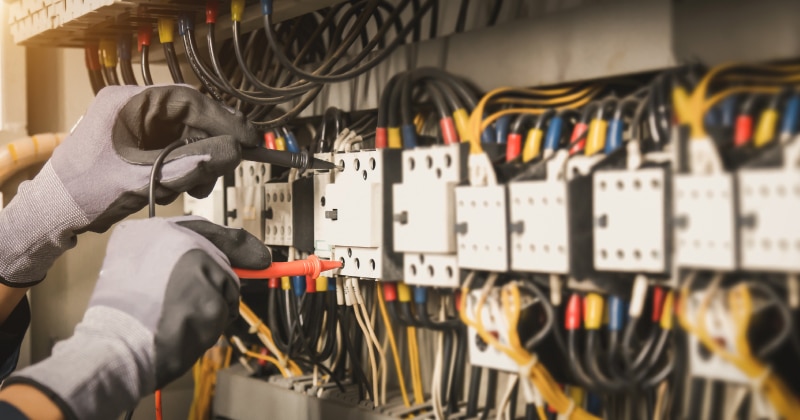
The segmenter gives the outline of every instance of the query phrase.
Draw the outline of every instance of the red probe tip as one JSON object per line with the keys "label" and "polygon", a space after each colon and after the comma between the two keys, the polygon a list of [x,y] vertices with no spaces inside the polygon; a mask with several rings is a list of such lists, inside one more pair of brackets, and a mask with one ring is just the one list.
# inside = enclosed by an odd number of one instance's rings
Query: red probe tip
{"label": "red probe tip", "polygon": [[233,268],[234,273],[241,279],[261,279],[278,278],[286,276],[308,276],[314,279],[318,278],[321,272],[343,267],[342,262],[336,261],[320,260],[316,255],[312,255],[306,260],[300,260],[289,262],[274,262],[269,268],[262,270],[251,270],[247,269]]}

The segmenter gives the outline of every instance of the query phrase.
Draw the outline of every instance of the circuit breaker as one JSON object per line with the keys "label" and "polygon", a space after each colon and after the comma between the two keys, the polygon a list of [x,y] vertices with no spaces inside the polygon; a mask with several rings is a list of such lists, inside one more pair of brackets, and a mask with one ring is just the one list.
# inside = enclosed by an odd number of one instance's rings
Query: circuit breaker
{"label": "circuit breaker", "polygon": [[674,176],[674,222],[675,258],[678,267],[687,268],[722,270],[735,270],[738,265],[737,257],[738,243],[735,225],[737,213],[735,179],[731,174],[721,173],[705,175],[693,175],[683,174]]}
{"label": "circuit breaker", "polygon": [[511,269],[520,271],[567,274],[570,266],[569,255],[570,250],[569,246],[567,184],[562,181],[529,181],[509,184],[509,190],[511,237]]}
{"label": "circuit breaker", "polygon": [[479,187],[473,186],[456,187],[456,226],[459,266],[462,268],[503,272],[508,270],[509,265],[508,242],[508,223],[506,187],[501,185]]}
{"label": "circuit breaker", "polygon": [[242,162],[235,172],[235,187],[228,187],[227,196],[228,226],[243,228],[260,239],[264,240],[264,220],[262,212],[264,208],[265,192],[263,186],[269,174],[269,165],[253,162]]}
{"label": "circuit breaker", "polygon": [[372,278],[392,281],[402,279],[402,267],[401,256],[392,250],[392,185],[400,180],[400,150],[382,149],[335,154],[333,159],[343,169],[337,173],[335,182],[326,186],[324,203],[325,233],[329,243],[334,247],[332,258],[342,261],[344,265],[341,270],[342,275],[364,278]]}
{"label": "circuit breaker", "polygon": [[796,219],[800,213],[800,172],[778,169],[757,169],[743,170],[738,173],[739,201],[739,226],[741,253],[741,267],[746,270],[788,272],[800,272],[800,223],[796,223]]}
{"label": "circuit breaker", "polygon": [[458,264],[456,252],[455,217],[455,187],[466,181],[466,155],[468,151],[466,143],[444,146],[421,147],[404,151],[402,157],[402,183],[393,185],[393,222],[394,250],[404,253],[404,281],[412,285],[455,287],[459,286]]}
{"label": "circuit breaker", "polygon": [[263,188],[264,196],[264,209],[262,213],[264,228],[264,241],[267,245],[284,246],[293,246],[293,199],[292,188],[290,183],[272,183],[264,184]]}
{"label": "circuit breaker", "polygon": [[665,168],[647,168],[634,171],[596,171],[593,176],[593,236],[594,268],[599,271],[633,272],[642,273],[666,273],[669,266],[668,251],[667,212],[670,207],[667,200],[670,195],[669,179]]}

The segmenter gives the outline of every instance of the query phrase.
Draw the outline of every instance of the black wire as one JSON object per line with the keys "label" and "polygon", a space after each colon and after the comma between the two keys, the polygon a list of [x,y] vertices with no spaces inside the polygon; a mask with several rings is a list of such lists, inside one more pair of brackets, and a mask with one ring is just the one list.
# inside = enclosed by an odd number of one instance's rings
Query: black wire
{"label": "black wire", "polygon": [[500,13],[502,9],[503,4],[503,0],[495,0],[493,6],[493,7],[490,13],[489,23],[489,26],[494,26],[497,22]]}
{"label": "black wire", "polygon": [[170,73],[173,80],[175,84],[181,84],[185,83],[181,72],[179,63],[176,52],[174,48],[174,44],[171,42],[162,43],[163,48],[165,57],[167,62]]}
{"label": "black wire", "polygon": [[127,60],[119,59],[120,66],[120,70],[122,75],[123,82],[127,85],[138,85],[138,84],[134,75],[131,61]]}
{"label": "black wire", "polygon": [[487,384],[487,389],[485,397],[484,406],[479,420],[488,420],[489,412],[495,407],[498,377],[498,371],[492,369],[488,369]]}
{"label": "black wire", "polygon": [[119,82],[117,76],[115,67],[110,67],[102,66],[102,72],[105,77],[106,81],[106,85],[119,85]]}
{"label": "black wire", "polygon": [[439,16],[439,0],[435,0],[431,10],[430,24],[429,31],[429,39],[433,39],[438,37],[438,28],[437,28]]}
{"label": "black wire", "polygon": [[460,33],[464,31],[469,7],[470,0],[462,0],[459,8],[455,30],[456,33]]}
{"label": "black wire", "polygon": [[483,370],[480,366],[472,365],[471,368],[470,381],[467,401],[466,418],[472,418],[477,415],[478,405],[478,398],[481,382],[481,378]]}
{"label": "black wire", "polygon": [[132,420],[134,412],[134,409],[130,409],[132,410],[127,411],[125,415],[124,420]]}
{"label": "black wire", "polygon": [[150,71],[149,60],[149,45],[142,45],[141,52],[141,68],[143,79],[145,85],[150,86],[154,84]]}

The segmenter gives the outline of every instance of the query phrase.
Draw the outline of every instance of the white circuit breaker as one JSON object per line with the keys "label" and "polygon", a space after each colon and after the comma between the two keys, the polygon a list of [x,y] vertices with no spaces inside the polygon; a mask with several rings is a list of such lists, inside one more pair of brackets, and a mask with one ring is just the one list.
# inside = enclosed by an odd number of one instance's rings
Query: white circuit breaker
{"label": "white circuit breaker", "polygon": [[800,222],[797,217],[800,213],[800,172],[779,169],[759,169],[741,170],[738,175],[739,187],[739,225],[741,253],[741,267],[746,270],[788,272],[800,272]]}
{"label": "white circuit breaker", "polygon": [[335,182],[326,186],[325,191],[324,216],[327,220],[325,227],[327,242],[333,246],[333,258],[342,261],[344,265],[341,270],[341,275],[394,281],[402,279],[402,265],[400,255],[393,252],[392,247],[391,211],[392,207],[392,185],[400,180],[400,150],[382,149],[335,154],[333,159],[343,169],[337,173]]}
{"label": "white circuit breaker", "polygon": [[235,187],[229,187],[227,192],[228,226],[243,228],[260,239],[264,240],[264,227],[262,211],[264,210],[264,192],[263,185],[270,176],[270,165],[246,161],[241,163],[235,172]]}
{"label": "white circuit breaker", "polygon": [[[225,217],[224,213],[225,209],[223,201],[223,190],[224,186],[223,179],[219,178],[213,190],[207,197],[200,199],[192,197],[188,194],[184,194],[183,200],[184,214],[199,216],[208,219],[214,223],[223,225]],[[2,204],[0,201],[0,208],[2,208]],[[0,199],[3,197],[0,194]]]}
{"label": "white circuit breaker", "polygon": [[[516,362],[504,353],[496,349],[484,341],[473,328],[468,328],[468,343],[470,364],[509,372],[519,372],[519,367]],[[502,314],[502,309],[499,305],[499,296],[500,288],[494,288],[489,292],[489,296],[482,308],[481,315],[483,326],[487,332],[496,337],[501,344],[508,345],[508,326],[505,322],[505,318]],[[466,298],[466,310],[472,319],[477,306],[481,292],[480,290],[473,290]]]}
{"label": "white circuit breaker", "polygon": [[263,185],[264,203],[264,209],[262,213],[264,229],[264,241],[267,245],[282,246],[293,246],[293,230],[292,191],[290,183],[269,183]]}
{"label": "white circuit breaker", "polygon": [[634,171],[596,171],[593,176],[593,240],[594,268],[599,271],[607,271],[649,273],[664,273],[668,271],[669,256],[667,229],[666,229],[669,189],[667,172],[666,168],[647,168]]}
{"label": "white circuit breaker", "polygon": [[458,261],[456,254],[455,223],[455,187],[465,182],[467,174],[466,169],[466,158],[468,151],[466,143],[454,145],[422,147],[404,151],[402,155],[402,183],[393,185],[393,221],[394,251],[404,252],[404,281],[409,284],[425,286],[456,287],[459,285]]}
{"label": "white circuit breaker", "polygon": [[508,271],[509,265],[508,242],[508,222],[506,188],[502,185],[493,185],[489,186],[465,186],[456,188],[456,226],[458,253],[458,263],[461,268],[502,272]]}
{"label": "white circuit breaker", "polygon": [[511,268],[518,271],[568,274],[570,265],[569,256],[568,204],[567,184],[562,181],[529,181],[509,184],[509,199],[511,235]]}
{"label": "white circuit breaker", "polygon": [[675,256],[677,266],[683,268],[722,270],[734,270],[738,267],[737,254],[736,216],[735,179],[731,174],[725,173],[704,175],[691,175],[685,174],[675,175],[673,179],[674,192],[673,197]]}

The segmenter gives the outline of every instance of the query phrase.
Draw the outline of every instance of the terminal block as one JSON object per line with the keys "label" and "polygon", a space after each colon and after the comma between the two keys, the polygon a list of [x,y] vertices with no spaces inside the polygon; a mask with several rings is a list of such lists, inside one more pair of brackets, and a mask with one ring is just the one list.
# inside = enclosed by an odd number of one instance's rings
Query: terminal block
{"label": "terminal block", "polygon": [[264,228],[264,241],[267,245],[284,246],[293,246],[293,198],[291,185],[287,183],[271,183],[263,185],[264,199],[264,209],[262,213]]}
{"label": "terminal block", "polygon": [[594,268],[599,271],[650,273],[665,273],[669,271],[669,236],[667,230],[667,213],[669,209],[670,186],[666,168],[657,167],[631,171],[595,171],[593,178],[593,218]]}
{"label": "terminal block", "polygon": [[325,234],[329,243],[333,246],[332,258],[340,260],[344,265],[341,271],[341,275],[394,281],[402,279],[402,264],[401,255],[392,251],[392,185],[400,180],[400,162],[401,154],[400,150],[382,149],[335,154],[333,159],[343,169],[337,173],[335,182],[326,186],[324,199]]}
{"label": "terminal block", "polygon": [[466,164],[468,149],[466,144],[427,147],[407,150],[402,153],[402,183],[393,185],[394,212],[393,219],[394,251],[404,252],[404,278],[407,283],[416,285],[429,286],[458,287],[459,283],[455,228],[455,187],[465,182],[467,175]]}

